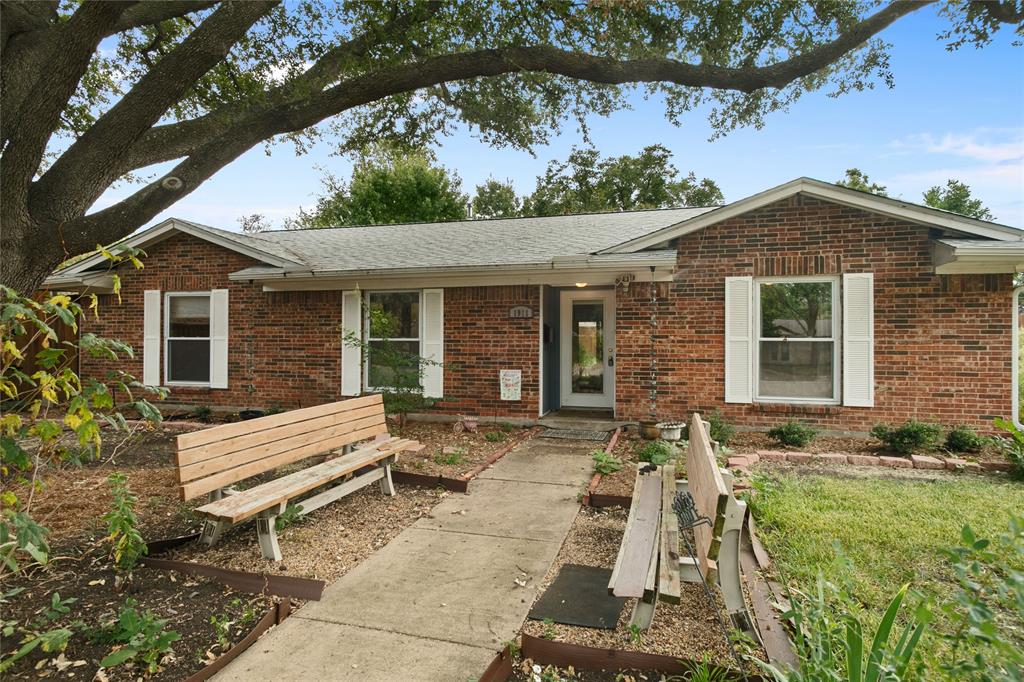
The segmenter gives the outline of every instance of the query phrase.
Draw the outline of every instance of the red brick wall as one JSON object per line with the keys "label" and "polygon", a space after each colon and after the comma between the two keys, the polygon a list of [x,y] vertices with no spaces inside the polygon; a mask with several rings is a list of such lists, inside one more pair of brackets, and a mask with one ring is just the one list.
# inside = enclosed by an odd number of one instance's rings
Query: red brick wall
{"label": "red brick wall", "polygon": [[[264,293],[260,285],[228,281],[229,273],[257,264],[255,260],[182,233],[148,249],[143,271],[124,266],[119,269],[123,287],[121,304],[114,296],[101,296],[100,319],[88,319],[82,330],[125,341],[135,349],[135,358],[116,363],[83,357],[81,366],[85,375],[100,378],[118,366],[142,379],[143,292],[148,289],[166,291],[200,291],[218,288],[229,289],[229,389],[173,387],[168,403],[231,409],[278,407],[289,409],[341,399],[341,291]],[[439,412],[536,417],[539,403],[538,317],[539,287],[511,286],[445,289],[445,349],[448,365],[445,369],[445,395],[453,399],[437,408]],[[501,401],[498,382],[499,369],[522,369],[523,375],[522,400],[514,402]],[[508,319],[508,308],[519,305],[532,306],[536,316],[529,319]]]}
{"label": "red brick wall", "polygon": [[[681,237],[675,281],[659,285],[657,348],[659,383],[658,417],[679,418],[692,411],[720,410],[739,425],[768,426],[792,418],[809,420],[826,429],[866,431],[876,422],[915,418],[951,424],[964,422],[989,429],[993,417],[1011,414],[1012,283],[1010,275],[935,275],[932,270],[928,228],[800,196]],[[726,276],[759,276],[835,274],[874,272],[875,336],[875,405],[871,408],[724,404],[724,281]],[[650,344],[650,286],[633,284],[627,292],[617,291],[617,412],[620,417],[641,418],[649,412]]]}
{"label": "red brick wall", "polygon": [[[257,264],[255,260],[188,235],[179,234],[148,249],[142,271],[124,265],[118,270],[122,280],[122,303],[113,296],[102,296],[99,321],[89,317],[82,330],[126,341],[133,346],[136,358],[115,364],[142,380],[143,291],[150,289],[166,291],[192,291],[225,288],[229,290],[229,389],[173,387],[168,403],[229,408],[270,407],[296,408],[340,399],[340,292],[264,293],[260,285],[228,281],[229,273]],[[82,356],[83,373],[100,378],[116,367],[113,363]],[[161,344],[161,381],[163,376]]]}
{"label": "red brick wall", "polygon": [[[539,387],[539,318],[540,294],[538,286],[451,287],[445,290],[444,311],[445,337],[445,397],[450,399],[438,407],[443,412],[473,414],[482,416],[501,415],[528,418],[537,417],[540,402]],[[521,400],[512,402],[500,400],[499,373],[501,369],[522,369]],[[509,318],[509,308],[521,305],[533,308],[534,316],[530,318]]]}

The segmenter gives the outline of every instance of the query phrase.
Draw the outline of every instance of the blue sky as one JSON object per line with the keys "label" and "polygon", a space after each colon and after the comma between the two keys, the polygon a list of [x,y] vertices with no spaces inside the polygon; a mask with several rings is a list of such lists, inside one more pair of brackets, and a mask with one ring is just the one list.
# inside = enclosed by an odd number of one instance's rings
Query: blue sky
{"label": "blue sky", "polygon": [[[743,129],[710,143],[706,111],[694,110],[678,128],[665,121],[660,101],[634,98],[633,110],[591,120],[593,143],[605,155],[631,154],[650,144],[661,143],[673,151],[675,165],[684,173],[691,170],[717,181],[729,202],[803,175],[834,182],[849,167],[860,167],[895,196],[919,202],[923,191],[952,177],[966,182],[1002,222],[1024,228],[1024,48],[1011,47],[1012,35],[1004,29],[992,45],[980,50],[970,47],[951,53],[935,37],[945,24],[929,9],[903,18],[881,36],[893,44],[891,64],[896,86],[831,98],[819,92],[803,96],[789,111],[772,114],[762,130]],[[299,157],[289,145],[276,146],[269,157],[262,147],[252,150],[160,216],[154,222],[172,215],[228,229],[238,229],[237,218],[243,214],[262,213],[275,224],[312,204],[320,188],[321,167],[347,178],[351,165],[347,159],[332,156],[326,143]],[[536,178],[552,158],[563,158],[582,138],[571,123],[550,145],[536,149],[536,158],[526,152],[488,147],[465,131],[441,140],[436,152],[440,162],[459,173],[467,193],[490,176],[511,180],[521,194],[532,191]],[[130,186],[112,189],[96,205],[106,206],[136,189]]]}

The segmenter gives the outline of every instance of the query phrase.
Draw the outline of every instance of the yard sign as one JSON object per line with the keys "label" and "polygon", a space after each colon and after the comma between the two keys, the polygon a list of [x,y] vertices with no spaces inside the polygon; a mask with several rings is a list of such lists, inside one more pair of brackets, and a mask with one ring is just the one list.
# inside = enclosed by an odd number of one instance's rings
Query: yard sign
{"label": "yard sign", "polygon": [[516,370],[504,369],[500,371],[500,399],[506,401],[517,401],[521,399],[521,370]]}

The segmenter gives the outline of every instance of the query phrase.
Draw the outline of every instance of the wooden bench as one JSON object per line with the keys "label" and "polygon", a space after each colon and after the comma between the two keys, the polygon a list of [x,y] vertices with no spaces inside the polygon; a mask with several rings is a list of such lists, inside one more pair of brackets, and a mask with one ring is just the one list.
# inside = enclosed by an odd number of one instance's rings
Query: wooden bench
{"label": "wooden bench", "polygon": [[[681,582],[706,582],[719,588],[733,624],[759,640],[759,634],[748,612],[742,590],[739,559],[740,537],[747,506],[732,495],[732,474],[719,468],[706,423],[695,413],[689,425],[689,441],[686,456],[687,480],[676,480],[675,465],[668,464],[656,469],[648,464],[638,464],[629,516],[608,588],[611,595],[638,599],[629,624],[646,630],[653,621],[656,606],[659,601],[676,604],[681,602]],[[693,527],[695,559],[680,549],[679,521],[673,508],[677,490],[689,492],[693,499],[696,515],[705,519]]]}
{"label": "wooden bench", "polygon": [[[227,527],[255,517],[259,544],[264,558],[281,561],[274,519],[284,511],[288,502],[342,478],[340,483],[301,501],[300,513],[306,514],[378,480],[382,493],[393,496],[395,492],[391,477],[391,465],[401,451],[413,451],[423,448],[418,442],[389,436],[381,395],[372,395],[219,426],[177,437],[176,465],[182,501],[209,494],[209,502],[194,511],[206,519],[200,540],[211,547]],[[336,456],[323,462],[243,490],[234,490],[234,484],[317,455]],[[370,445],[352,449],[353,444],[372,440]]]}

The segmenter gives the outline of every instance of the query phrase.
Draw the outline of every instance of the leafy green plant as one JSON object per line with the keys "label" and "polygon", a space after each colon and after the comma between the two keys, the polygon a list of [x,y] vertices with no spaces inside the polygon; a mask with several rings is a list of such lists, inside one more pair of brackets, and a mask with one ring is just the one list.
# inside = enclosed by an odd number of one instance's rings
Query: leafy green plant
{"label": "leafy green plant", "polygon": [[945,449],[951,452],[958,453],[976,453],[982,450],[986,443],[986,438],[980,435],[969,425],[955,425],[947,432],[945,440]]}
{"label": "leafy green plant", "polygon": [[629,626],[628,633],[629,641],[637,646],[642,645],[643,639],[641,628],[636,623],[631,623]]}
{"label": "leafy green plant", "polygon": [[[164,399],[167,389],[145,386],[123,371],[112,371],[103,380],[96,378],[82,379],[75,370],[77,356],[100,358],[115,366],[125,357],[134,357],[130,345],[79,330],[79,321],[87,312],[98,313],[99,297],[90,293],[78,298],[60,293],[38,301],[0,284],[0,400],[6,401],[0,419],[0,468],[4,473],[4,489],[0,494],[0,577],[48,559],[47,530],[32,519],[33,495],[18,497],[17,488],[33,489],[44,480],[43,471],[98,457],[104,439],[116,442],[118,437],[134,433],[122,413],[128,410],[155,424],[160,421],[160,412],[143,396]],[[141,268],[137,250],[127,248],[117,254],[98,249],[114,265],[126,260]],[[114,295],[120,296],[120,281],[114,273]],[[105,432],[100,429],[104,421],[111,428]],[[31,454],[24,448],[32,442]]]}
{"label": "leafy green plant", "polygon": [[100,661],[101,668],[110,668],[129,663],[143,665],[148,672],[152,673],[158,670],[162,658],[173,650],[171,645],[180,638],[180,634],[172,630],[164,630],[169,620],[160,618],[148,610],[140,614],[136,609],[137,601],[128,598],[119,613],[117,620],[91,634],[91,639],[95,642],[115,645],[114,649]]}
{"label": "leafy green plant", "polygon": [[894,645],[890,642],[895,623],[907,592],[907,584],[900,588],[890,602],[867,648],[862,622],[854,613],[851,598],[845,588],[838,588],[819,575],[814,594],[808,594],[796,589],[791,590],[791,606],[782,616],[793,623],[794,645],[799,663],[797,669],[785,669],[754,659],[754,663],[778,682],[817,682],[828,680],[851,682],[897,682],[904,679],[912,663],[917,646],[931,618],[931,614],[923,604],[919,606],[913,618],[906,624]]}
{"label": "leafy green plant", "polygon": [[942,430],[939,425],[910,419],[900,425],[893,427],[883,424],[876,424],[870,431],[871,436],[883,442],[889,450],[905,455],[921,451],[929,451],[937,448],[941,440]]}
{"label": "leafy green plant", "polygon": [[999,438],[997,442],[1004,455],[1010,462],[1014,476],[1019,479],[1024,479],[1024,433],[1012,421],[998,418],[993,421],[995,425],[1006,433],[1008,437]]}
{"label": "leafy green plant", "polygon": [[491,431],[484,434],[484,438],[489,442],[501,442],[505,440],[506,434],[500,431]]}
{"label": "leafy green plant", "polygon": [[107,540],[111,545],[111,552],[118,574],[118,582],[119,586],[130,579],[131,573],[140,557],[148,552],[146,544],[137,528],[138,521],[135,512],[137,500],[128,487],[126,476],[119,471],[108,476],[107,481],[111,488],[112,498],[110,510],[102,518],[107,524]]}
{"label": "leafy green plant", "polygon": [[619,470],[622,468],[623,464],[622,460],[606,452],[602,449],[598,448],[591,451],[591,456],[594,462],[594,467],[595,471],[603,475],[607,475]]}
{"label": "leafy green plant", "polygon": [[[47,653],[59,652],[65,649],[75,626],[53,628],[49,626],[70,612],[70,605],[78,602],[76,598],[63,599],[55,591],[51,596],[50,604],[41,611],[37,619],[27,627],[21,628],[16,621],[3,621],[0,625],[0,633],[8,643],[18,635],[21,646],[0,660],[0,673],[4,672],[16,662],[38,648]],[[4,595],[5,599],[13,595],[13,591]]]}
{"label": "leafy green plant", "polygon": [[193,418],[204,423],[208,423],[212,421],[213,411],[211,407],[206,405],[202,405],[194,408],[191,413]]}
{"label": "leafy green plant", "polygon": [[506,433],[512,432],[515,428],[513,424],[506,422],[504,422],[499,425],[500,430]]}
{"label": "leafy green plant", "polygon": [[546,618],[542,620],[544,627],[541,635],[542,639],[553,640],[557,637],[557,632],[554,626],[554,621],[550,618]]}
{"label": "leafy green plant", "polygon": [[637,452],[637,456],[640,461],[648,462],[656,466],[661,466],[675,457],[676,453],[674,446],[667,442],[659,440],[646,442]]}
{"label": "leafy green plant", "polygon": [[679,678],[673,677],[669,680],[685,680],[685,682],[724,682],[729,679],[728,672],[726,668],[715,666],[711,664],[709,659],[706,655],[700,662],[687,662],[687,670],[683,677]]}
{"label": "leafy green plant", "polygon": [[[987,539],[979,539],[969,526],[964,526],[961,533],[961,546],[944,552],[951,562],[959,587],[951,603],[942,606],[953,625],[952,633],[944,636],[952,643],[951,654],[940,666],[952,679],[1007,682],[1019,682],[1024,668],[1024,649],[1020,645],[1020,628],[1024,621],[1024,573],[1018,568],[1024,564],[1024,515],[1010,517],[1007,533],[997,538],[995,545]],[[1005,614],[1001,619],[996,613]]]}
{"label": "leafy green plant", "polygon": [[450,465],[452,466],[460,464],[464,458],[464,453],[461,451],[452,451],[447,454],[443,452],[436,454],[433,459],[434,459],[435,463],[442,465]]}
{"label": "leafy green plant", "polygon": [[709,438],[724,447],[728,444],[735,434],[735,427],[725,419],[725,418],[717,409],[710,414],[704,417],[709,425]]}
{"label": "leafy green plant", "polygon": [[305,520],[307,518],[302,513],[303,508],[300,504],[288,503],[283,512],[275,517],[275,530],[279,532],[289,527]]}
{"label": "leafy green plant", "polygon": [[768,436],[773,439],[786,446],[797,447],[804,447],[814,439],[818,432],[811,427],[792,420],[772,428],[768,432]]}

